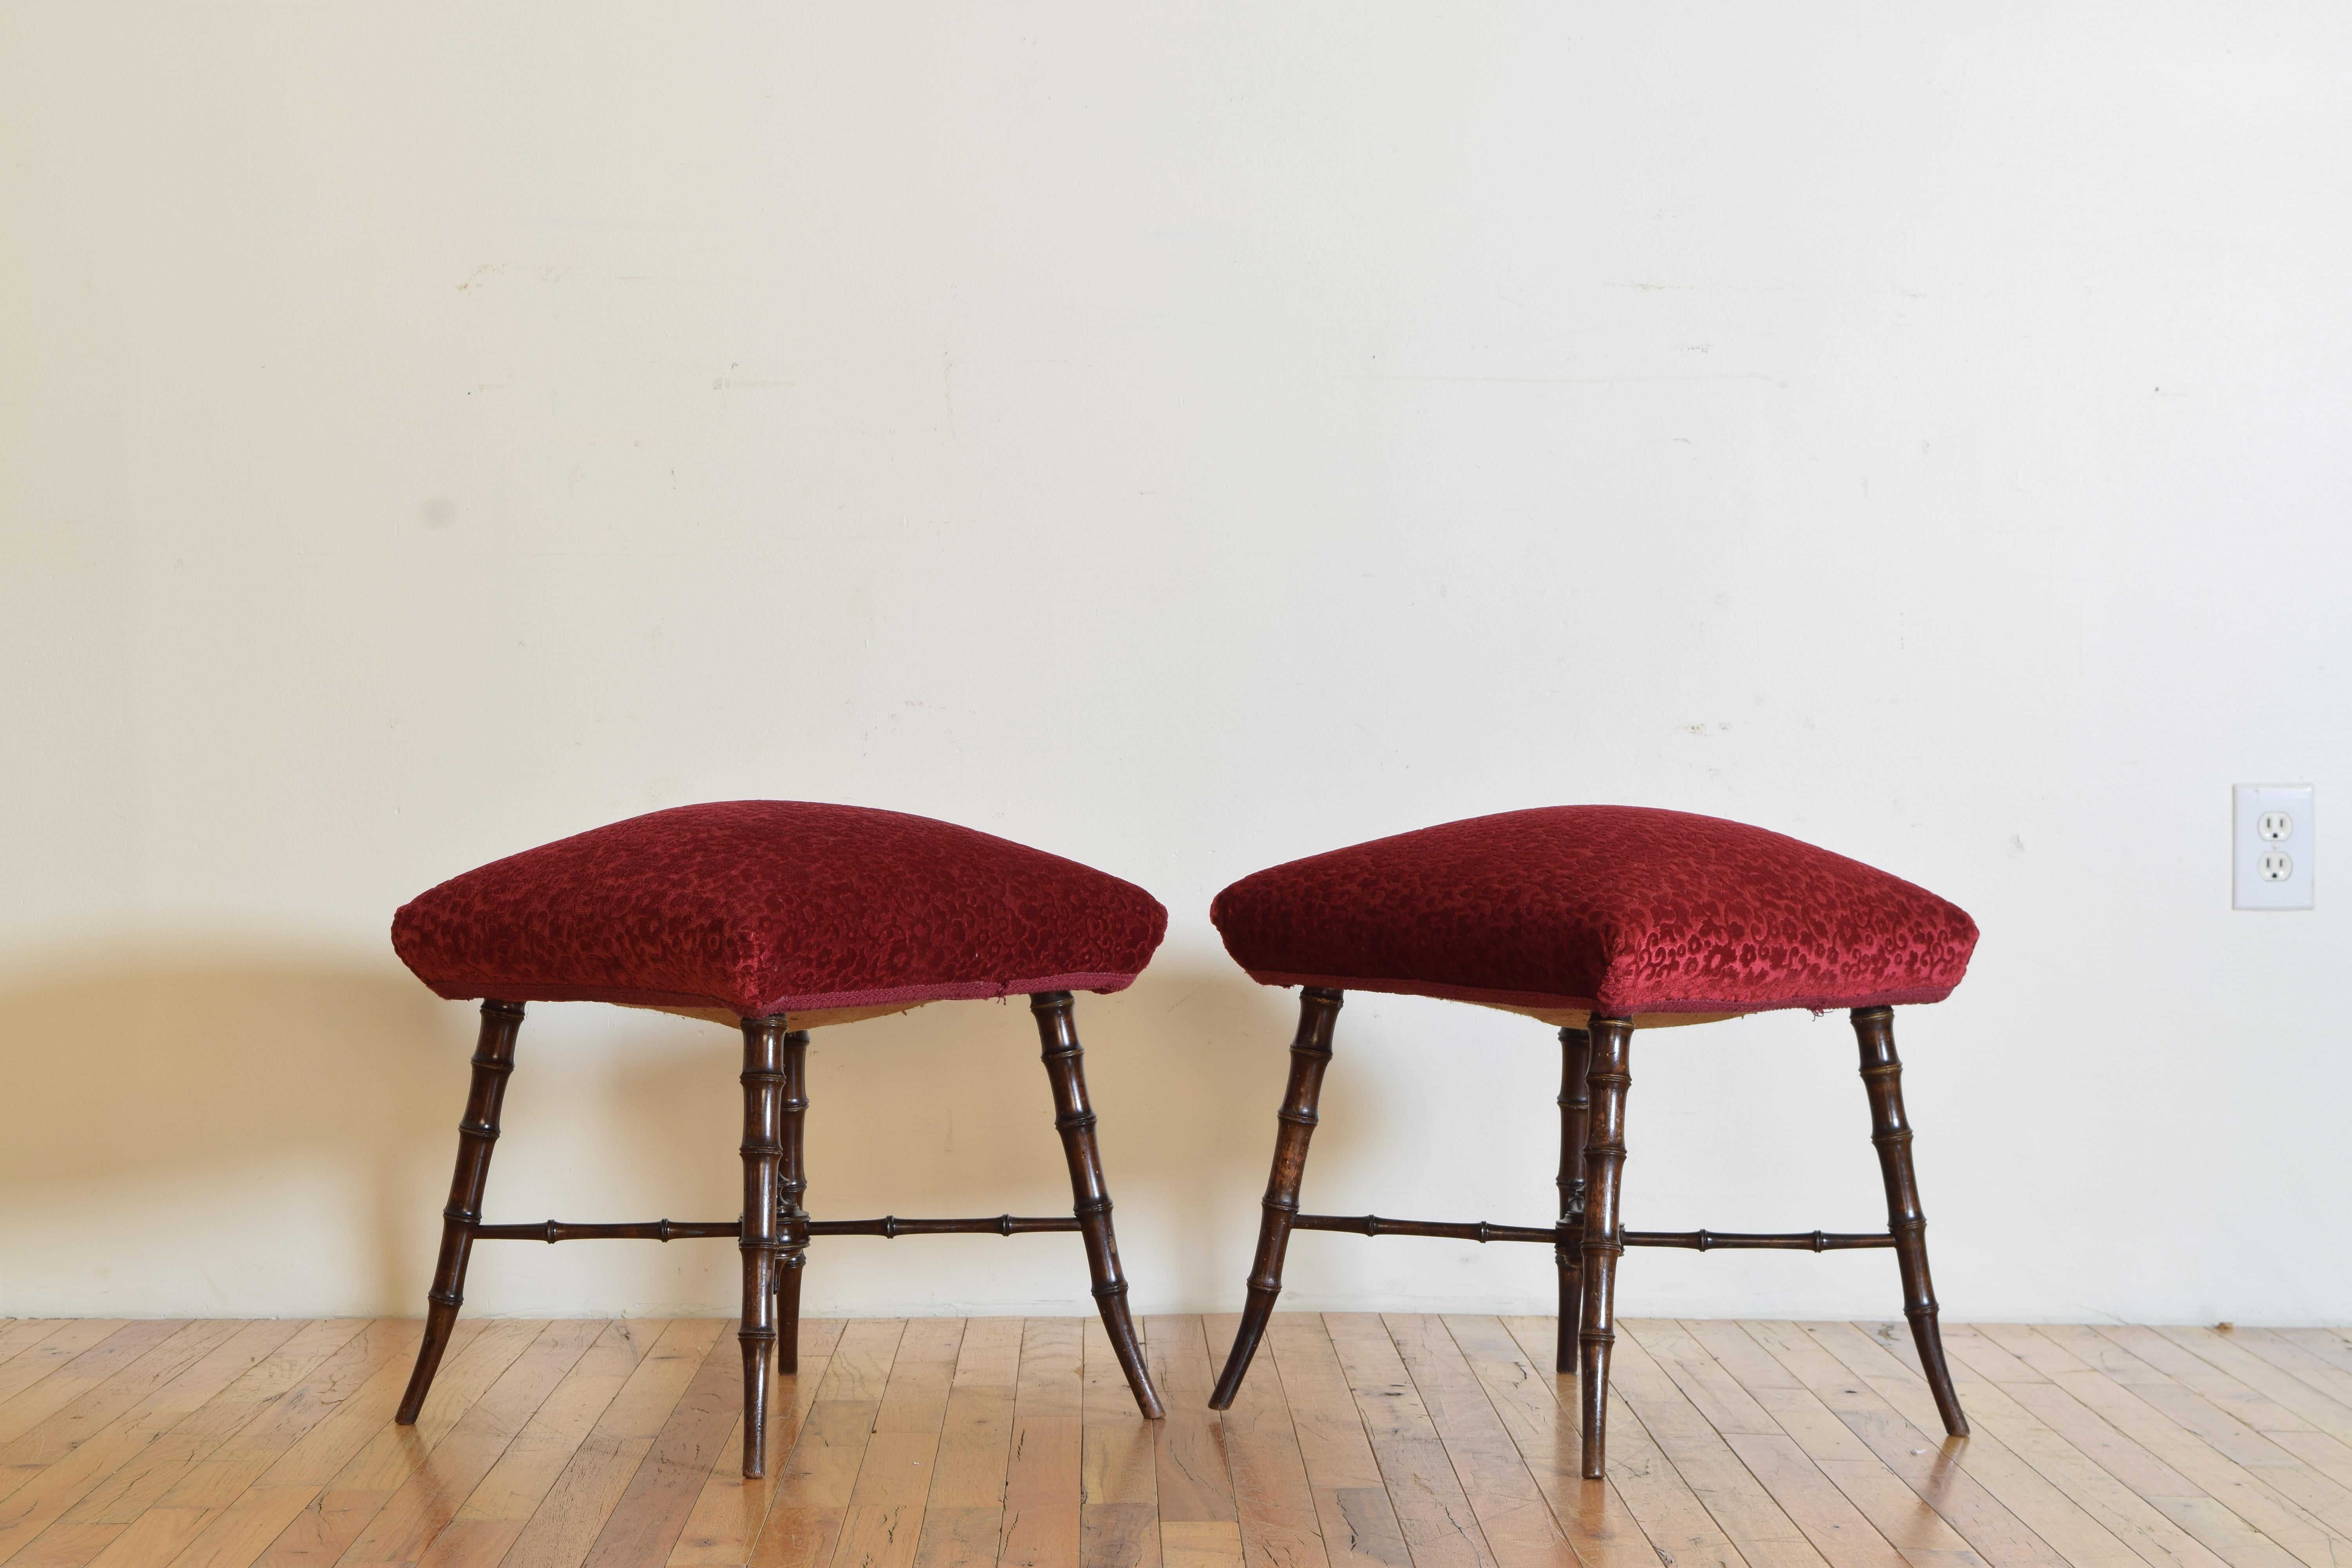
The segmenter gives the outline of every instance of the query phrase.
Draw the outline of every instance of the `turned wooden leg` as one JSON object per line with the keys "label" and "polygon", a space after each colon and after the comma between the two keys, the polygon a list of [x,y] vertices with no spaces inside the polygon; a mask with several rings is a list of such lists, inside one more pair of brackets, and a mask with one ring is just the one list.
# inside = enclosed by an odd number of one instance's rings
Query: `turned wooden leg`
{"label": "turned wooden leg", "polygon": [[1559,1200],[1559,1239],[1554,1249],[1559,1282],[1555,1373],[1565,1374],[1576,1371],[1576,1345],[1580,1310],[1580,1252],[1586,1197],[1584,1152],[1590,1100],[1587,1079],[1591,1044],[1588,1028],[1563,1027],[1559,1033],[1562,1052],[1562,1083],[1558,1103],[1561,1115],[1559,1173],[1557,1182]]}
{"label": "turned wooden leg", "polygon": [[1579,1377],[1582,1419],[1581,1476],[1588,1479],[1601,1479],[1605,1472],[1605,1429],[1610,1355],[1613,1342],[1613,1287],[1617,1261],[1622,1252],[1621,1203],[1622,1171],[1625,1156],[1623,1122],[1633,1020],[1595,1016],[1590,1026],[1589,1118],[1584,1160],[1588,1184],[1580,1247],[1582,1266]]}
{"label": "turned wooden leg", "polygon": [[1322,1079],[1331,1058],[1331,1038],[1345,994],[1336,990],[1310,987],[1302,990],[1298,1025],[1291,1047],[1291,1067],[1268,1185],[1263,1200],[1260,1237],[1247,1287],[1247,1300],[1237,1334],[1209,1404],[1212,1409],[1225,1410],[1232,1405],[1269,1321],[1279,1292],[1286,1245],[1298,1208],[1298,1195],[1310,1139],[1318,1121],[1317,1109]]}
{"label": "turned wooden leg", "polygon": [[499,1113],[525,1005],[489,999],[483,1002],[467,1104],[458,1131],[460,1142],[449,1197],[444,1211],[445,1226],[434,1282],[429,1293],[426,1324],[413,1373],[394,1420],[401,1425],[415,1424],[450,1338],[460,1305],[475,1226],[481,1223],[481,1207],[492,1149],[499,1134]]}
{"label": "turned wooden leg", "polygon": [[1095,1130],[1097,1119],[1088,1100],[1082,1068],[1082,1049],[1075,1028],[1072,996],[1066,991],[1037,994],[1031,1000],[1072,1185],[1074,1212],[1081,1226],[1098,1309],[1112,1346],[1143,1416],[1156,1421],[1165,1416],[1162,1404],[1151,1384],[1127,1301],[1128,1285],[1121,1272]]}
{"label": "turned wooden leg", "polygon": [[744,1189],[740,1245],[742,1274],[742,1314],[738,1334],[743,1366],[743,1477],[756,1479],[764,1474],[770,1362],[777,1339],[772,1278],[776,1260],[781,1120],[787,1020],[783,1015],[743,1019],[744,1063],[740,1080],[743,1089],[744,1125],[740,1148]]}
{"label": "turned wooden leg", "polygon": [[1925,1239],[1926,1223],[1919,1203],[1911,1152],[1913,1134],[1906,1121],[1901,1092],[1901,1066],[1894,1040],[1891,1007],[1853,1009],[1851,1018],[1860,1047],[1861,1071],[1871,1103],[1874,1143],[1878,1154],[1886,1196],[1889,1229],[1894,1237],[1908,1320],[1922,1365],[1948,1433],[1965,1437],[1969,1430],[1954,1389],[1943,1351]]}
{"label": "turned wooden leg", "polygon": [[803,1134],[807,1106],[805,1070],[809,1037],[806,1031],[793,1031],[784,1036],[782,1063],[782,1132],[778,1191],[778,1230],[780,1247],[772,1282],[776,1299],[778,1336],[777,1368],[780,1373],[796,1373],[802,1278],[806,1251],[805,1228],[808,1215],[801,1201],[806,1189]]}

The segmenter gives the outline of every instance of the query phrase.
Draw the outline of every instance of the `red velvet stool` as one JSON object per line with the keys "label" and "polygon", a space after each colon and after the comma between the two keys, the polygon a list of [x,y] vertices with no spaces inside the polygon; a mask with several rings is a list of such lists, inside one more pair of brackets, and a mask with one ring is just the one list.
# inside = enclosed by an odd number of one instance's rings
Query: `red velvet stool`
{"label": "red velvet stool", "polygon": [[[1616,1261],[1626,1246],[1828,1250],[1887,1247],[1896,1253],[1912,1333],[1948,1432],[1967,1433],[1941,1350],[1892,1028],[1892,1007],[1942,1000],[1961,979],[1979,933],[1963,910],[1893,876],[1773,832],[1690,814],[1612,805],[1508,812],[1389,837],[1263,870],[1223,889],[1211,911],[1231,955],[1260,984],[1303,987],[1301,1011],[1245,1311],[1211,1405],[1223,1410],[1234,1400],[1274,1308],[1290,1232],[1318,1230],[1551,1244],[1559,1271],[1558,1372],[1580,1372],[1585,1478],[1601,1477]],[[1889,1231],[1860,1235],[1634,1232],[1621,1228],[1620,1196],[1630,1040],[1636,1027],[1696,1024],[1776,1008],[1851,1009],[1887,1200]],[[1559,1027],[1563,1058],[1559,1220],[1543,1228],[1299,1214],[1298,1191],[1338,1013],[1349,989],[1435,996],[1523,1013]]]}
{"label": "red velvet stool", "polygon": [[[425,1336],[396,1421],[414,1423],[453,1329],[474,1241],[729,1237],[741,1247],[746,1478],[763,1474],[770,1351],[784,1372],[794,1372],[803,1249],[815,1236],[1081,1232],[1100,1313],[1140,1410],[1161,1416],[1129,1311],[1073,1017],[1073,991],[1115,992],[1131,984],[1165,934],[1165,910],[1142,889],[1068,860],[959,826],[898,813],[809,803],[748,801],[680,807],[627,820],[497,861],[433,889],[398,911],[392,932],[397,953],[440,996],[482,1000],[482,1022]],[[1068,1216],[816,1221],[802,1206],[807,1029],[896,1013],[933,1001],[1002,997],[1029,995],[1072,1184],[1075,1211]],[[743,1210],[739,1219],[708,1222],[484,1224],[480,1210],[499,1110],[526,1002],[586,1000],[663,1009],[740,1026],[744,1042]]]}

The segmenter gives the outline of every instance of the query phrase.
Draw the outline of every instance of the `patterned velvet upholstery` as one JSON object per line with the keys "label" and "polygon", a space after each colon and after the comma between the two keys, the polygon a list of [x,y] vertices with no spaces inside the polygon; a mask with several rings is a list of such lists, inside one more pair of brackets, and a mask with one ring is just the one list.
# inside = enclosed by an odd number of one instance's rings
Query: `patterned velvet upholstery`
{"label": "patterned velvet upholstery", "polygon": [[1216,898],[1211,915],[1234,959],[1260,983],[1423,994],[1531,1010],[1598,1011],[1606,1016],[1738,1014],[1777,1008],[1838,1008],[1941,1001],[1962,978],[1979,931],[1962,910],[1900,879],[1777,833],[1706,816],[1652,809],[1589,805],[1512,812],[1430,827],[1277,866],[1236,881]]}
{"label": "patterned velvet upholstery", "polygon": [[392,940],[401,959],[442,997],[522,1001],[589,1000],[759,1016],[1065,990],[1119,991],[1145,966],[1165,931],[1166,910],[1144,889],[1075,862],[958,826],[888,811],[798,802],[746,801],[678,807],[630,819],[503,858],[439,885],[398,910]]}

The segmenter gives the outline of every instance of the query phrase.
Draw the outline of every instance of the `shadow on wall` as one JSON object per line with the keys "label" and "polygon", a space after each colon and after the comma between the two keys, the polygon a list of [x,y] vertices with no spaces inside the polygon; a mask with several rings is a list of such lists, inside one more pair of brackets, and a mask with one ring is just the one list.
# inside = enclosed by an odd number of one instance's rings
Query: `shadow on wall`
{"label": "shadow on wall", "polygon": [[[0,1100],[0,1207],[16,1214],[102,1184],[186,1199],[185,1184],[243,1163],[327,1156],[367,1174],[373,1203],[349,1218],[376,1276],[363,1294],[387,1297],[424,1277],[409,1252],[420,1218],[393,1212],[421,1149],[450,1143],[458,1103],[451,1085],[471,1047],[471,1026],[397,973],[256,957],[148,963],[113,969],[79,966],[67,978],[0,988],[0,1053],[9,1082]],[[153,1215],[109,1215],[116,1274],[131,1273],[153,1237]],[[283,1217],[257,1213],[234,1218],[252,1254],[317,1240],[285,1234]],[[44,1259],[16,1256],[10,1267],[20,1287],[45,1272]],[[201,1313],[203,1303],[191,1300],[175,1310]]]}
{"label": "shadow on wall", "polygon": [[[0,1052],[9,1081],[0,1102],[0,1203],[16,1286],[0,1310],[231,1314],[421,1310],[476,1027],[472,1006],[441,1002],[395,968],[219,954],[74,971],[0,988]],[[1129,1273],[1146,1300],[1233,1295],[1251,1241],[1294,1010],[1292,999],[1232,973],[1170,968],[1114,996],[1081,995],[1077,1016]],[[817,1033],[811,1053],[811,1206],[829,1216],[1067,1212],[1069,1192],[1034,1026],[1024,1000],[947,1005]],[[739,1207],[739,1038],[718,1026],[591,1005],[536,1005],[524,1026],[487,1208],[494,1220],[726,1218]],[[575,1311],[729,1310],[735,1256],[722,1242],[493,1249],[478,1255],[468,1295],[490,1310]],[[824,1279],[915,1300],[1069,1299],[1073,1312],[1088,1307],[1076,1237],[829,1240],[811,1286]],[[268,1169],[323,1172],[289,1212],[287,1180],[239,1176]],[[568,1047],[589,1070],[553,1070]]]}
{"label": "shadow on wall", "polygon": [[[1222,1300],[1237,1293],[1255,1232],[1296,1003],[1234,973],[1156,966],[1125,993],[1077,996],[1076,1023],[1126,1267],[1142,1302]],[[809,1054],[808,1206],[820,1218],[1068,1213],[1069,1184],[1034,1025],[1024,997],[933,1005],[903,1015],[814,1031]],[[675,1051],[626,1055],[611,1089],[629,1109],[621,1143],[606,1152],[705,1218],[736,1212],[739,1037],[724,1027],[654,1016],[630,1026],[677,1033]],[[825,1312],[841,1289],[945,1309],[1087,1310],[1083,1246],[1075,1235],[1019,1237],[826,1238],[812,1252],[809,1310]],[[508,1104],[509,1128],[531,1113],[530,1054],[586,1018],[535,1007],[524,1028]],[[704,1255],[698,1299],[730,1300],[732,1257]],[[1335,1153],[1359,1134],[1339,1131],[1328,1142]],[[582,1218],[655,1218],[652,1211]],[[530,1212],[511,1218],[576,1217]]]}

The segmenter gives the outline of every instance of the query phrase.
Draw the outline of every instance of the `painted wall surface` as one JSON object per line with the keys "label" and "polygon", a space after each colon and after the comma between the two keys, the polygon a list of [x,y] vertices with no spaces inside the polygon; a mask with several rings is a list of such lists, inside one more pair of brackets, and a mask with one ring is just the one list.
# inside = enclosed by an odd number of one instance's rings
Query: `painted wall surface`
{"label": "painted wall surface", "polygon": [[[468,1008],[431,999],[388,951],[389,913],[425,886],[499,855],[657,806],[754,795],[862,803],[946,817],[1086,860],[1153,889],[1173,917],[1159,962],[1132,991],[1080,1006],[1127,1263],[1147,1310],[1233,1310],[1248,1261],[1293,1005],[1233,968],[1205,919],[1217,888],[1270,862],[1433,822],[1544,803],[1625,801],[1727,816],[1802,837],[1937,889],[1986,932],[1962,992],[1899,1020],[1940,1295],[1962,1318],[2346,1321],[2347,861],[2320,865],[2315,912],[2231,912],[2230,785],[2314,783],[2324,818],[2352,796],[2346,495],[2352,494],[2352,14],[2335,5],[15,5],[0,28],[0,1313],[317,1314],[421,1310],[471,1046]],[[1543,1224],[1553,1205],[1558,1049],[1539,1025],[1436,1002],[1360,997],[1345,1012],[1306,1197],[1319,1209]],[[1636,1039],[1626,1213],[1638,1227],[1865,1228],[1881,1200],[1845,1025],[1797,1014]],[[723,1217],[738,1202],[737,1042],[707,1025],[570,1005],[532,1009],[490,1191],[503,1219]],[[1048,1212],[1067,1197],[1026,1012],[970,1003],[818,1036],[810,1201],[824,1215]],[[1076,1239],[830,1242],[807,1277],[819,1312],[1084,1310]],[[734,1250],[684,1242],[483,1249],[469,1307],[530,1314],[728,1310]],[[1292,1248],[1289,1306],[1545,1310],[1545,1249],[1307,1236]],[[1900,1300],[1887,1258],[1636,1254],[1620,1303],[1636,1314],[1891,1315]]]}

